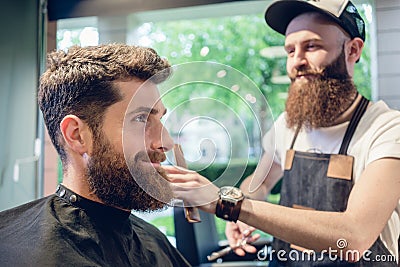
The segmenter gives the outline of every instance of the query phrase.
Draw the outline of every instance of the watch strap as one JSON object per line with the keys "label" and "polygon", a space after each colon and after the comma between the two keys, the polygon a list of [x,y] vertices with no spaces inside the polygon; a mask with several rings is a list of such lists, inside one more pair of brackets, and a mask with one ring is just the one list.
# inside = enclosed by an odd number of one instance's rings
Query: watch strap
{"label": "watch strap", "polygon": [[216,216],[225,220],[236,222],[238,220],[243,200],[238,201],[236,204],[225,200],[219,199],[217,203],[216,210]]}

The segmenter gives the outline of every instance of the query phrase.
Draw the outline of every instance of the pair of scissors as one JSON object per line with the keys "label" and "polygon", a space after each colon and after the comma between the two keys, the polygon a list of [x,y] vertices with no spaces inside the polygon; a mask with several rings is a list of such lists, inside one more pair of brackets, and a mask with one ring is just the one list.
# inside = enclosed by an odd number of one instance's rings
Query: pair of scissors
{"label": "pair of scissors", "polygon": [[245,230],[242,239],[234,246],[229,246],[218,251],[214,252],[207,256],[208,261],[212,261],[222,257],[228,254],[232,251],[238,248],[242,247],[246,245],[250,236],[249,237],[250,231]]}

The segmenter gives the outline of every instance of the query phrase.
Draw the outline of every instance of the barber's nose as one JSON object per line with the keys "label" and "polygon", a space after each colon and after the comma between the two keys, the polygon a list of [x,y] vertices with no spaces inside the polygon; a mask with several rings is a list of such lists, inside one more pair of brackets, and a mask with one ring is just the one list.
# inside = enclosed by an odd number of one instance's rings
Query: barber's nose
{"label": "barber's nose", "polygon": [[297,50],[294,55],[293,58],[293,68],[300,69],[307,65],[307,60],[304,52]]}

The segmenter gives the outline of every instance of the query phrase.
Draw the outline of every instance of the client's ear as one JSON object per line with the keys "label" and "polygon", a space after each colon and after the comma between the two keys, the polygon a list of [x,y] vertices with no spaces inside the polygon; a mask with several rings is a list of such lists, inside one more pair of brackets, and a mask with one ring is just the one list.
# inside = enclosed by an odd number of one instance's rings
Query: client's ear
{"label": "client's ear", "polygon": [[63,118],[60,124],[61,133],[62,133],[66,147],[73,151],[82,155],[90,151],[91,146],[92,142],[92,136],[90,130],[85,122],[84,122],[78,117],[74,115],[68,115]]}

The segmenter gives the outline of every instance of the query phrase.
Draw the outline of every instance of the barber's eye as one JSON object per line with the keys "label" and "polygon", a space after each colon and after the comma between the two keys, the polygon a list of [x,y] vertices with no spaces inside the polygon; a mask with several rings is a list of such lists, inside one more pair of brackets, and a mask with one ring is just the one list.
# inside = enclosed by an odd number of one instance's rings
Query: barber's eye
{"label": "barber's eye", "polygon": [[147,122],[148,118],[149,118],[148,114],[140,114],[136,116],[133,119],[134,122]]}
{"label": "barber's eye", "polygon": [[290,48],[286,49],[287,56],[288,55],[292,55],[294,53],[294,49]]}
{"label": "barber's eye", "polygon": [[318,48],[318,46],[317,45],[313,43],[309,43],[307,46],[308,49],[310,50]]}

